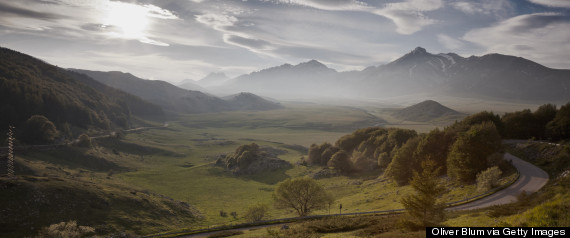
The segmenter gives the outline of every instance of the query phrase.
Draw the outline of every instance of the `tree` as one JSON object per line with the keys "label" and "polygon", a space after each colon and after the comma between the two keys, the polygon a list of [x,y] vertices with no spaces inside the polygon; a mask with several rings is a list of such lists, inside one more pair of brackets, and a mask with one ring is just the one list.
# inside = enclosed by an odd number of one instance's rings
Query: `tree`
{"label": "tree", "polygon": [[32,115],[26,122],[24,126],[23,131],[22,140],[29,144],[35,144],[50,143],[54,141],[58,133],[55,126],[53,122],[52,122],[46,117],[42,115]]}
{"label": "tree", "polygon": [[278,185],[274,192],[273,197],[276,208],[286,209],[291,208],[295,210],[299,216],[304,217],[314,210],[324,208],[333,201],[332,196],[327,193],[322,186],[318,184],[315,180],[307,177],[302,178],[288,179],[278,184]]}
{"label": "tree", "polygon": [[400,148],[396,151],[394,155],[392,160],[388,166],[385,175],[391,178],[400,186],[407,184],[409,180],[413,175],[413,170],[419,170],[419,160],[417,157],[415,152],[420,141],[419,136],[414,138],[410,139]]}
{"label": "tree", "polygon": [[565,139],[570,138],[570,102],[565,105],[561,106],[553,120],[548,123],[546,127],[547,127],[547,133],[551,138],[556,140],[561,139]]}
{"label": "tree", "polygon": [[[244,216],[245,219],[249,222],[257,222],[263,220],[263,219],[267,214],[268,207],[264,204],[259,204],[252,206],[248,207],[248,208]],[[237,216],[237,212],[236,215],[234,216],[233,214],[234,213],[233,211],[232,216],[236,217]]]}
{"label": "tree", "polygon": [[533,114],[536,120],[537,126],[539,129],[539,134],[536,136],[539,138],[545,138],[546,134],[546,125],[555,118],[557,111],[557,109],[555,105],[551,104],[545,104],[537,108],[537,109]]}
{"label": "tree", "polygon": [[345,151],[344,150],[340,150],[332,156],[332,157],[328,162],[327,164],[328,166],[338,170],[342,173],[348,173],[352,171],[352,163],[350,159],[350,155]]}
{"label": "tree", "polygon": [[422,227],[435,226],[444,220],[444,212],[445,204],[441,203],[438,203],[437,198],[444,193],[445,188],[439,181],[438,177],[440,167],[436,168],[436,163],[431,160],[427,160],[422,163],[422,170],[421,174],[414,170],[414,176],[411,178],[410,183],[411,187],[415,190],[415,194],[408,195],[402,198],[401,202],[405,208],[407,213],[411,217],[411,222]]}
{"label": "tree", "polygon": [[511,138],[524,139],[528,139],[532,137],[538,137],[540,133],[538,132],[541,128],[534,115],[529,109],[520,111],[507,113],[502,117],[502,119],[505,129],[504,137]]}
{"label": "tree", "polygon": [[447,159],[447,171],[449,176],[463,183],[469,183],[475,180],[477,174],[488,167],[487,158],[497,151],[501,148],[501,138],[493,123],[489,122],[485,122],[481,124],[472,126],[467,132],[460,134],[460,135],[452,146]]}

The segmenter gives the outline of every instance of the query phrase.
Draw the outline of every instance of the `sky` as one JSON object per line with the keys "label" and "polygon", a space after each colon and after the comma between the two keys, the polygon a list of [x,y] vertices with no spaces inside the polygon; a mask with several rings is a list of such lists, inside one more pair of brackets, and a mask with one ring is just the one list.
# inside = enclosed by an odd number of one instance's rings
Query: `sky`
{"label": "sky", "polygon": [[167,81],[175,83],[188,79],[198,80],[213,72],[222,72],[232,77],[287,63],[296,64],[314,59],[338,71],[360,70],[366,67],[386,64],[420,46],[432,53],[444,53],[453,52],[466,57],[473,55],[479,56],[490,53],[498,53],[523,57],[552,68],[570,69],[570,0],[402,0],[398,1],[366,0],[115,0],[0,0],[0,46],[26,53],[63,68],[74,68],[94,70],[128,72],[142,78]]}

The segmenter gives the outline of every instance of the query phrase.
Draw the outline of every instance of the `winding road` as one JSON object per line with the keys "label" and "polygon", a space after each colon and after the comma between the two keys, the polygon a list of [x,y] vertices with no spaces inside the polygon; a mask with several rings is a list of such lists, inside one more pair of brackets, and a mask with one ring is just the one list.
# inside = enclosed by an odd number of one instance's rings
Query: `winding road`
{"label": "winding road", "polygon": [[510,186],[491,195],[481,199],[465,204],[450,208],[448,210],[466,210],[477,209],[497,205],[505,204],[517,201],[517,196],[523,191],[528,194],[536,192],[548,182],[549,176],[545,171],[517,157],[505,152],[504,159],[509,161],[509,159],[519,172],[520,175],[517,181]]}

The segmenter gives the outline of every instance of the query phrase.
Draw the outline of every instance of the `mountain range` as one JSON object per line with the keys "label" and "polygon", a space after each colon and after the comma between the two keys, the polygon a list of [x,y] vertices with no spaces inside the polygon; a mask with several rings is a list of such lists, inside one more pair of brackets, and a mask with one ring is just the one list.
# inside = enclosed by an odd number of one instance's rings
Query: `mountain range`
{"label": "mountain range", "polygon": [[281,108],[281,104],[267,100],[250,93],[241,93],[224,99],[198,91],[187,90],[175,86],[167,82],[155,80],[145,80],[128,73],[116,72],[105,72],[71,69],[63,69],[22,53],[5,48],[0,47],[0,110],[2,114],[0,121],[1,128],[6,128],[10,125],[20,126],[33,115],[42,115],[55,124],[56,128],[62,131],[64,136],[74,136],[78,133],[91,129],[100,130],[108,130],[116,128],[131,128],[135,118],[163,121],[166,114],[214,112],[236,110],[269,110]]}
{"label": "mountain range", "polygon": [[167,82],[158,80],[147,80],[139,78],[129,73],[113,71],[109,72],[93,71],[88,70],[72,69],[73,71],[84,74],[102,83],[134,95],[160,106],[169,113],[197,113],[216,112],[238,110],[269,110],[283,107],[278,103],[272,102],[250,93],[241,93],[236,96],[224,99],[199,91],[187,90],[173,85]]}
{"label": "mountain range", "polygon": [[320,97],[381,98],[386,98],[407,95],[443,95],[461,97],[507,100],[530,101],[557,101],[564,102],[570,100],[570,70],[549,68],[532,61],[520,57],[497,54],[491,54],[480,56],[463,57],[454,53],[438,54],[429,53],[424,48],[418,47],[394,61],[384,65],[369,67],[359,71],[338,72],[315,60],[294,65],[288,64],[261,70],[229,79],[212,86],[205,84],[201,85],[212,93],[230,93],[234,91],[248,91],[253,93],[275,97],[282,99]]}

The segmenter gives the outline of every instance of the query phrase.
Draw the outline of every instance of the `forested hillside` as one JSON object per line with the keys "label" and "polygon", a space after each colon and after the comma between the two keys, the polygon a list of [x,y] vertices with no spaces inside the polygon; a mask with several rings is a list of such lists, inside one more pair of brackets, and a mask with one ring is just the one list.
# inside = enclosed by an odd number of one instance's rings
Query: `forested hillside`
{"label": "forested hillside", "polygon": [[90,129],[105,130],[116,128],[130,128],[132,115],[131,110],[136,115],[162,114],[162,110],[158,107],[133,96],[107,87],[83,75],[71,74],[67,71],[30,56],[5,48],[0,48],[0,110],[3,114],[0,118],[0,128],[7,128],[9,124],[18,128],[26,122],[32,115],[42,115],[55,124],[56,128],[63,133],[63,136],[72,136],[72,131],[77,131]]}

